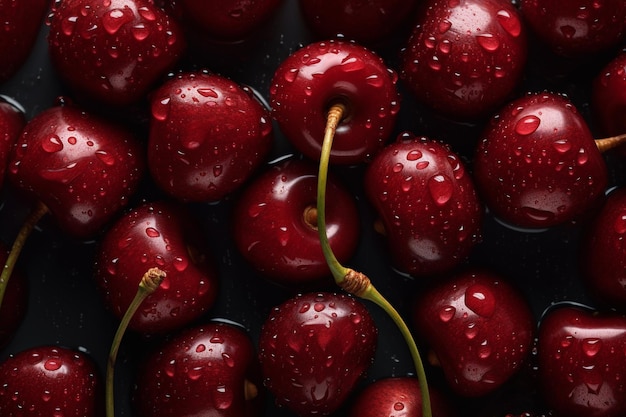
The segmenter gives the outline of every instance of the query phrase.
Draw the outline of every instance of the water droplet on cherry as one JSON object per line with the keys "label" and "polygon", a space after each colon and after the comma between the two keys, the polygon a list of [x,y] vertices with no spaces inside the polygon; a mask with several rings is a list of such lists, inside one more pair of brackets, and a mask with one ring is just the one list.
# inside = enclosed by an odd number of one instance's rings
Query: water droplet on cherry
{"label": "water droplet on cherry", "polygon": [[524,136],[529,135],[535,132],[538,128],[540,124],[541,120],[537,116],[533,115],[527,115],[518,120],[515,126],[515,132],[519,134]]}

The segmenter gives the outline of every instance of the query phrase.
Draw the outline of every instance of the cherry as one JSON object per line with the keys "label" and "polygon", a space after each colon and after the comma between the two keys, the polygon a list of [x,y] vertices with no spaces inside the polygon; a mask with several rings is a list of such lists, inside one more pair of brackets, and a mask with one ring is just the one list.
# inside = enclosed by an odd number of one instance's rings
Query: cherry
{"label": "cherry", "polygon": [[592,55],[619,45],[626,34],[626,4],[622,1],[605,1],[573,0],[565,2],[558,0],[520,0],[520,12],[531,31],[536,35],[540,42],[547,44],[555,54],[572,57],[577,56]]}
{"label": "cherry", "polygon": [[345,112],[336,131],[335,144],[331,149],[331,163],[352,164],[360,163],[372,157],[385,143],[393,130],[400,106],[400,96],[396,88],[397,76],[378,55],[355,43],[336,40],[314,42],[297,50],[284,59],[274,73],[270,89],[270,103],[273,114],[282,132],[297,149],[310,159],[319,160],[322,146],[328,110],[336,103],[341,103],[345,108]]}
{"label": "cherry", "polygon": [[6,169],[11,152],[26,123],[24,109],[15,102],[9,98],[4,96],[0,96],[0,184],[4,184]]}
{"label": "cherry", "polygon": [[[410,377],[387,377],[372,382],[359,392],[349,409],[349,417],[391,417],[408,416],[422,417],[420,389],[418,379]],[[441,392],[430,387],[429,391],[434,416],[441,417],[451,417],[459,415],[449,401]]]}
{"label": "cherry", "polygon": [[526,95],[510,102],[493,117],[484,130],[474,160],[475,180],[483,201],[499,220],[514,227],[540,229],[577,220],[603,198],[608,181],[606,164],[583,117],[569,99],[553,93],[535,93]]}
{"label": "cherry", "polygon": [[299,5],[304,20],[317,37],[324,39],[330,39],[340,36],[367,45],[371,44],[375,45],[385,40],[398,32],[400,28],[407,24],[411,17],[418,2],[414,0],[371,0],[366,2],[359,0],[343,0],[332,2],[321,0],[300,0]]}
{"label": "cherry", "polygon": [[372,362],[377,340],[377,327],[365,306],[353,297],[340,293],[305,293],[293,297],[274,308],[263,324],[259,341],[259,356],[265,384],[276,399],[278,405],[286,407],[300,416],[327,415],[338,409],[346,400]]}
{"label": "cherry", "polygon": [[185,207],[165,202],[143,203],[126,213],[110,227],[102,238],[96,257],[95,278],[108,309],[118,318],[122,318],[137,291],[137,286],[148,269],[156,266],[166,274],[165,280],[157,290],[147,298],[130,322],[129,329],[146,334],[163,334],[180,328],[196,319],[211,308],[217,296],[218,280],[217,271],[206,247],[206,243],[193,217]]}
{"label": "cherry", "polygon": [[[236,203],[233,214],[233,235],[238,249],[254,268],[272,281],[288,286],[303,288],[330,282],[331,273],[326,263],[318,238],[316,194],[317,186],[317,170],[315,165],[305,160],[290,158],[276,163],[247,186]],[[348,260],[354,253],[358,244],[360,223],[356,205],[353,196],[335,177],[329,184],[332,201],[328,216],[329,241],[341,261]]]}
{"label": "cherry", "polygon": [[379,230],[385,234],[395,268],[404,273],[421,277],[448,272],[466,260],[475,244],[480,240],[483,211],[482,206],[477,197],[472,179],[460,158],[447,145],[434,140],[406,133],[398,136],[396,141],[386,146],[374,159],[368,167],[364,178],[365,188],[370,201],[380,217]]}
{"label": "cherry", "polygon": [[626,51],[618,55],[605,65],[593,80],[591,101],[593,113],[598,124],[604,135],[613,136],[626,133],[626,119],[623,114],[626,114]]}
{"label": "cherry", "polygon": [[520,84],[527,57],[526,33],[517,10],[508,0],[429,0],[418,20],[403,54],[400,75],[405,84],[418,100],[439,113],[457,120],[476,120],[489,115],[509,97]]}
{"label": "cherry", "polygon": [[263,393],[255,347],[250,338],[244,330],[228,322],[213,321],[209,323],[189,328],[176,335],[173,339],[165,341],[143,361],[137,374],[133,400],[134,407],[140,417],[184,417],[212,415],[224,417],[251,417],[260,415],[263,408]]}
{"label": "cherry", "polygon": [[34,0],[28,3],[28,7],[24,7],[18,2],[10,0],[2,0],[0,3],[0,16],[2,16],[2,30],[0,30],[0,56],[3,56],[0,66],[0,84],[14,76],[22,67],[32,51],[41,28],[45,14],[49,6],[49,0]]}
{"label": "cherry", "polygon": [[581,253],[583,276],[586,282],[587,287],[598,300],[617,308],[625,306],[626,298],[626,283],[624,273],[626,266],[626,253],[623,241],[623,237],[626,232],[625,224],[626,214],[626,189],[620,188],[611,191],[601,209],[592,220],[582,243]]}
{"label": "cherry", "polygon": [[612,313],[602,313],[579,306],[566,304],[553,307],[546,312],[540,322],[537,349],[540,387],[544,398],[558,416],[613,417],[623,416],[626,412],[626,402],[624,402],[625,383],[623,379],[626,369],[624,354],[626,347],[626,317]]}
{"label": "cherry", "polygon": [[451,278],[435,284],[419,294],[413,304],[412,315],[417,335],[425,340],[432,352],[431,361],[442,368],[446,381],[455,392],[465,397],[479,397],[495,391],[519,371],[530,354],[534,333],[534,319],[528,303],[518,290],[499,275],[490,271],[472,269],[452,276]]}
{"label": "cherry", "polygon": [[93,100],[111,105],[122,106],[137,102],[173,67],[182,55],[185,47],[184,35],[177,22],[149,0],[65,0],[56,5],[51,16],[48,40],[50,59],[59,76],[71,87],[75,94],[86,102]]}
{"label": "cherry", "polygon": [[44,416],[87,417],[102,416],[103,405],[102,400],[101,382],[95,363],[89,355],[80,351],[63,347],[45,345],[29,348],[7,358],[0,365],[0,413],[4,416]]}
{"label": "cherry", "polygon": [[148,163],[150,171],[157,185],[171,195],[183,201],[218,201],[238,188],[252,175],[268,154],[273,142],[273,133],[270,113],[254,96],[250,89],[243,87],[222,76],[197,71],[179,74],[169,80],[152,94],[152,112],[148,150]]}

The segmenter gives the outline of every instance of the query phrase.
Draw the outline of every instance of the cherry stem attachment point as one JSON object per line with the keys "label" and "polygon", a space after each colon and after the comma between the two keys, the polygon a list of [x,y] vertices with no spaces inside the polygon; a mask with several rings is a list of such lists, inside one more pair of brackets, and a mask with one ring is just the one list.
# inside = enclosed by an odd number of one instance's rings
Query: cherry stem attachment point
{"label": "cherry stem attachment point", "polygon": [[326,189],[331,148],[336,129],[346,112],[346,106],[340,102],[330,107],[327,116],[327,120],[321,152],[319,167],[317,189],[317,221],[319,238],[325,259],[330,269],[336,284],[347,292],[372,302],[381,308],[394,322],[400,331],[409,349],[415,367],[421,394],[423,417],[432,417],[430,398],[426,376],[422,360],[412,334],[399,313],[377,290],[366,275],[350,268],[345,267],[338,261],[331,248],[328,240],[325,216],[326,209]]}
{"label": "cherry stem attachment point", "polygon": [[619,135],[605,138],[597,139],[595,141],[597,147],[600,152],[603,153],[620,145],[626,142],[626,134]]}
{"label": "cherry stem attachment point", "polygon": [[143,301],[158,288],[165,277],[166,273],[160,269],[155,267],[150,269],[145,273],[140,282],[134,298],[131,302],[120,322],[112,343],[109,355],[107,366],[105,386],[106,394],[106,417],[115,417],[114,400],[114,394],[113,390],[115,365],[122,338],[133,316]]}
{"label": "cherry stem attachment point", "polygon": [[5,262],[3,269],[0,274],[0,307],[2,304],[3,300],[9,280],[12,274],[20,254],[26,242],[32,231],[42,217],[47,214],[49,210],[46,205],[39,201],[30,213],[20,228]]}

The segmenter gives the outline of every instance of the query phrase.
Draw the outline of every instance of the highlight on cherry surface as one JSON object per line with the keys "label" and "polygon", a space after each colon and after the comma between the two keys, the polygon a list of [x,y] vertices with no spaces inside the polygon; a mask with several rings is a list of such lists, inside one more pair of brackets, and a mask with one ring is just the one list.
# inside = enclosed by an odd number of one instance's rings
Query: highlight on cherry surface
{"label": "highlight on cherry surface", "polygon": [[408,327],[398,312],[375,287],[366,275],[351,268],[343,266],[336,258],[328,241],[325,217],[326,184],[328,176],[330,153],[336,129],[344,118],[348,116],[348,108],[344,103],[338,101],[331,104],[328,112],[321,152],[319,166],[317,193],[317,222],[320,242],[324,255],[336,284],[347,292],[364,299],[372,302],[381,308],[394,322],[404,338],[413,360],[421,392],[422,408],[422,417],[432,417],[428,385],[422,360],[414,339]]}

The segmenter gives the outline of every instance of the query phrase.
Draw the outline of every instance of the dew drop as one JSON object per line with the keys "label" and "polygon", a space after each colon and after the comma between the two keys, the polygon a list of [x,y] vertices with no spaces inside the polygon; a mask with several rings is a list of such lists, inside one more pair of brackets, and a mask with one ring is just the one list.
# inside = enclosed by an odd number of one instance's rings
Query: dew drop
{"label": "dew drop", "polygon": [[577,157],[577,162],[579,165],[583,165],[587,163],[589,158],[589,157],[584,148],[580,148]]}
{"label": "dew drop", "polygon": [[480,46],[485,50],[489,52],[493,52],[497,50],[500,46],[500,42],[497,37],[491,34],[485,33],[480,34],[476,35],[477,41]]}
{"label": "dew drop", "polygon": [[223,170],[223,169],[222,165],[215,165],[213,168],[213,173],[214,177],[218,177],[222,174]]}
{"label": "dew drop", "polygon": [[451,199],[454,192],[454,188],[453,183],[450,178],[443,174],[439,174],[432,177],[428,180],[428,189],[431,196],[437,205],[441,206],[444,205]]}
{"label": "dew drop", "polygon": [[468,324],[464,332],[467,339],[471,340],[475,338],[477,336],[478,330],[476,327],[476,324],[472,322]]}
{"label": "dew drop", "polygon": [[202,344],[198,344],[196,347],[195,351],[198,353],[201,353],[205,351],[206,349],[206,345]]}
{"label": "dew drop", "polygon": [[208,98],[218,98],[219,96],[217,92],[214,89],[210,88],[198,88],[196,91],[202,96]]}
{"label": "dew drop", "polygon": [[156,229],[153,227],[147,227],[145,231],[147,236],[153,238],[159,237],[160,236],[160,232]]}
{"label": "dew drop", "polygon": [[76,16],[71,16],[62,20],[61,25],[61,30],[63,34],[67,36],[71,36],[74,32],[74,30],[78,17]]}
{"label": "dew drop", "polygon": [[225,353],[222,353],[222,358],[227,366],[232,369],[235,365],[235,361],[232,356],[227,353],[223,352]]}
{"label": "dew drop", "polygon": [[586,356],[593,357],[597,355],[601,348],[602,344],[601,340],[597,338],[587,338],[589,339],[584,339],[582,345],[582,349]]}
{"label": "dew drop", "polygon": [[187,268],[189,263],[187,259],[188,258],[179,257],[175,257],[173,261],[174,268],[178,271],[181,272],[185,271]]}
{"label": "dew drop", "polygon": [[196,367],[189,369],[187,372],[187,376],[188,376],[190,380],[195,381],[199,379],[202,375],[202,367]]}
{"label": "dew drop", "polygon": [[299,310],[299,313],[302,314],[308,312],[310,308],[310,303],[306,302],[304,303],[303,303]]}
{"label": "dew drop", "polygon": [[507,32],[513,37],[517,37],[520,35],[522,27],[520,20],[514,15],[505,10],[501,10],[497,12],[496,17],[499,23],[503,28]]}
{"label": "dew drop", "polygon": [[365,68],[365,64],[363,60],[351,55],[350,55],[341,60],[341,69],[345,72],[352,72],[361,70]]}
{"label": "dew drop", "polygon": [[564,25],[560,27],[561,34],[562,33],[565,38],[570,39],[574,37],[576,33],[576,29],[573,26],[569,25]]}
{"label": "dew drop", "polygon": [[524,136],[529,135],[533,133],[537,130],[539,126],[541,121],[537,116],[533,115],[525,116],[518,120],[515,126],[515,132],[519,134]]}
{"label": "dew drop", "polygon": [[394,173],[398,173],[402,171],[404,167],[405,166],[401,163],[397,163],[393,166],[392,170]]}
{"label": "dew drop", "polygon": [[142,41],[146,39],[150,34],[150,29],[143,24],[144,23],[139,23],[131,28],[131,32],[132,32],[134,38],[138,41]]}
{"label": "dew drop", "polygon": [[403,403],[401,402],[396,402],[393,407],[395,411],[402,411],[404,408],[405,407]]}
{"label": "dew drop", "polygon": [[623,234],[626,233],[626,212],[622,212],[616,219],[614,223],[614,228],[615,232],[619,234]]}
{"label": "dew drop", "polygon": [[421,151],[417,150],[412,150],[408,152],[406,158],[409,161],[414,161],[419,159],[422,158],[423,155]]}
{"label": "dew drop", "polygon": [[133,15],[127,14],[121,9],[114,9],[103,15],[102,19],[102,23],[104,28],[106,32],[112,35],[118,32],[118,31],[125,23],[129,22],[133,19]]}
{"label": "dew drop", "polygon": [[137,9],[141,17],[149,21],[154,21],[156,20],[156,16],[155,14],[150,8],[146,7],[141,7]]}
{"label": "dew drop", "polygon": [[45,152],[52,153],[60,151],[63,149],[63,144],[59,137],[56,135],[52,135],[42,142],[42,148]]}
{"label": "dew drop", "polygon": [[446,306],[441,309],[439,313],[439,317],[442,322],[448,322],[453,318],[454,318],[456,312],[456,308],[453,306]]}
{"label": "dew drop", "polygon": [[165,97],[160,100],[154,101],[151,107],[152,116],[159,121],[165,121],[168,117],[170,109],[170,104],[171,100],[170,97]]}
{"label": "dew drop", "polygon": [[439,33],[442,34],[446,32],[451,28],[452,24],[449,20],[445,19],[441,21],[438,26]]}
{"label": "dew drop", "polygon": [[115,165],[115,160],[114,156],[107,152],[103,150],[99,150],[95,152],[96,157],[103,163],[108,166],[111,166]]}
{"label": "dew drop", "polygon": [[553,146],[555,150],[560,153],[565,153],[569,151],[572,147],[572,144],[566,139],[560,139],[553,142]]}
{"label": "dew drop", "polygon": [[294,82],[298,75],[298,71],[300,71],[296,68],[292,68],[285,72],[283,77],[285,80],[286,81],[290,83]]}
{"label": "dew drop", "polygon": [[255,218],[259,216],[263,211],[263,210],[267,205],[267,203],[257,203],[259,204],[254,204],[249,207],[248,210],[248,214],[251,218]]}
{"label": "dew drop", "polygon": [[466,289],[464,297],[464,301],[468,308],[477,314],[484,317],[489,317],[493,315],[496,305],[496,298],[490,288],[481,284],[473,284]]}
{"label": "dew drop", "polygon": [[47,360],[46,360],[44,364],[44,368],[48,371],[55,371],[59,370],[62,366],[62,361],[59,359],[51,358]]}
{"label": "dew drop", "polygon": [[314,305],[314,309],[316,312],[320,312],[324,310],[325,309],[325,305],[322,303],[315,303]]}
{"label": "dew drop", "polygon": [[384,81],[379,75],[375,74],[374,74],[369,76],[365,78],[366,83],[374,87],[382,87],[384,82]]}

